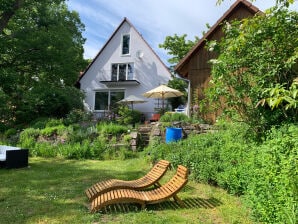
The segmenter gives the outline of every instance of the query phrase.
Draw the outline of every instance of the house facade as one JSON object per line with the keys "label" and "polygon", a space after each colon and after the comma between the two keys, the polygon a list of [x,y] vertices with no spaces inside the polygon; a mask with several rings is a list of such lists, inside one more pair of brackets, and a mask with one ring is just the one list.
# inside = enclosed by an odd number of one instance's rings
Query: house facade
{"label": "house facade", "polygon": [[[112,35],[80,77],[79,82],[80,89],[85,93],[85,104],[94,114],[98,119],[105,116],[116,106],[119,101],[130,95],[134,95],[142,98],[142,94],[162,84],[167,84],[171,77],[171,73],[162,61],[128,19],[124,18]],[[156,108],[160,106],[158,100],[143,97],[147,102],[140,104],[135,104],[133,107],[143,113],[147,119],[155,112]]]}
{"label": "house facade", "polygon": [[[218,41],[224,36],[222,28],[225,22],[230,22],[234,20],[240,20],[245,18],[252,17],[258,13],[262,13],[259,9],[246,0],[237,0],[224,14],[209,30],[188,53],[180,62],[176,65],[175,70],[179,75],[186,79],[190,80],[190,84],[191,92],[190,96],[192,99],[189,101],[193,104],[197,103],[195,100],[201,101],[200,100],[204,99],[204,91],[208,86],[209,82],[211,78],[211,64],[208,62],[212,59],[214,59],[218,56],[215,52],[211,52],[206,49],[206,40],[209,41],[215,40]],[[216,118],[221,112],[221,110],[218,110],[214,112],[203,112],[199,115],[204,119],[214,123]],[[193,99],[193,96],[197,96],[197,99]]]}

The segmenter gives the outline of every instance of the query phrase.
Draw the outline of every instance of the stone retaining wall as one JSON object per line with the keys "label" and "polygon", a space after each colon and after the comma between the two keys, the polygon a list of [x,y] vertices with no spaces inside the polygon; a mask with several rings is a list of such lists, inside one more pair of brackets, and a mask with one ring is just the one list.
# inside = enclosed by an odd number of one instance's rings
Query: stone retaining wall
{"label": "stone retaining wall", "polygon": [[[154,137],[160,137],[165,140],[165,129],[160,122],[152,122],[152,123],[144,125],[139,126],[137,131],[131,133],[131,140],[130,144],[132,151],[136,151],[138,147],[143,147],[147,146],[150,142],[150,139],[154,139]],[[182,128],[182,137],[183,139],[187,138],[188,135],[193,134],[200,134],[214,131],[214,129],[212,125],[206,124],[190,124],[182,122],[174,122],[168,127],[177,127]]]}

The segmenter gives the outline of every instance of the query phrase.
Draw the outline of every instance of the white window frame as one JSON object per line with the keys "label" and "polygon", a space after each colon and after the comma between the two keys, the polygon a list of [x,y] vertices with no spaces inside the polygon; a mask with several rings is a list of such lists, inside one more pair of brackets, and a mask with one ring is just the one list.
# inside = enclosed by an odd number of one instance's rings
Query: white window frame
{"label": "white window frame", "polygon": [[[134,78],[134,63],[112,63],[111,66],[111,81],[120,81],[133,80]],[[121,65],[125,65],[125,79],[120,79],[120,67]],[[116,80],[113,73],[113,66],[116,65],[117,67],[117,69]],[[129,65],[131,66],[131,70],[133,71],[129,72]],[[130,74],[131,73],[133,74]]]}
{"label": "white window frame", "polygon": [[[125,89],[106,89],[104,90],[95,90],[94,93],[94,111],[96,112],[100,112],[109,111],[111,108],[111,92],[123,92],[123,99],[125,96]],[[96,93],[108,93],[108,102],[107,109],[99,110],[95,108],[96,106]]]}
{"label": "white window frame", "polygon": [[[130,33],[124,33],[126,34],[122,34],[121,41],[121,55],[124,56],[130,55],[131,38],[131,37]],[[128,47],[128,53],[123,53],[124,51],[124,38],[125,36],[129,36]]]}

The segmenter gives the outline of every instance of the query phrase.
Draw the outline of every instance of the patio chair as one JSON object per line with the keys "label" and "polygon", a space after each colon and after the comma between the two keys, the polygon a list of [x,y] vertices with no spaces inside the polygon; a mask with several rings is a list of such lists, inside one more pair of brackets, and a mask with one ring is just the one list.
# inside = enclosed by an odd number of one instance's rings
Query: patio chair
{"label": "patio chair", "polygon": [[179,165],[176,173],[170,181],[160,187],[152,190],[144,191],[138,191],[130,189],[120,189],[112,190],[100,195],[92,200],[90,207],[90,212],[96,212],[102,209],[106,206],[114,204],[127,203],[136,203],[141,205],[143,210],[147,204],[153,204],[161,202],[173,197],[175,201],[176,201],[182,206],[184,206],[182,201],[177,197],[177,193],[185,186],[188,180],[188,170],[186,167]]}
{"label": "patio chair", "polygon": [[170,164],[168,161],[164,160],[160,160],[159,162],[155,164],[151,170],[144,176],[138,179],[134,180],[130,180],[126,181],[127,180],[112,179],[101,181],[93,185],[85,191],[87,197],[90,202],[92,200],[101,194],[114,189],[124,188],[125,189],[130,189],[141,190],[149,187],[154,185],[157,186],[161,186],[158,182],[164,175],[166,172]]}
{"label": "patio chair", "polygon": [[160,114],[153,114],[151,118],[150,119],[149,118],[150,122],[154,122],[159,121],[160,117]]}

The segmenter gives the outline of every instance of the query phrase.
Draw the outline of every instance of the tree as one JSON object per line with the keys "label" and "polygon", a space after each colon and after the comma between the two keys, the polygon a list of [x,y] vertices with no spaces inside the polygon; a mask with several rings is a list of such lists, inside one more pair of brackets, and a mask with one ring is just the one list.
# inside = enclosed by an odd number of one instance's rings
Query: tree
{"label": "tree", "polygon": [[[81,100],[81,96],[78,90],[70,90],[74,85],[78,77],[79,72],[86,64],[83,58],[83,44],[85,40],[82,36],[82,32],[84,28],[76,12],[70,12],[67,7],[64,0],[16,0],[12,1],[0,0],[0,84],[1,96],[6,99],[6,104],[10,112],[5,118],[2,117],[1,122],[10,123],[18,123],[29,122],[32,117],[49,115],[41,112],[36,106],[43,103],[48,105],[52,103],[40,97],[46,94],[41,94],[45,89],[55,95],[75,94],[72,97]],[[59,113],[52,111],[54,115],[64,116],[67,111]],[[78,106],[77,102],[72,106]],[[64,99],[70,99],[71,97],[67,97]],[[37,98],[41,102],[36,102]],[[30,117],[26,116],[30,113]]]}
{"label": "tree", "polygon": [[177,64],[189,51],[195,44],[196,43],[198,42],[199,38],[196,36],[194,41],[184,39],[188,36],[185,34],[179,36],[176,34],[173,35],[175,36],[167,36],[163,44],[159,44],[159,47],[164,49],[168,51],[168,54],[173,56],[172,58],[168,59],[168,62],[172,64]]}
{"label": "tree", "polygon": [[178,108],[178,106],[183,105],[187,102],[187,93],[186,91],[188,84],[183,80],[175,77],[171,80],[169,80],[168,85],[170,87],[174,89],[176,89],[183,93],[185,95],[178,97],[168,98],[168,100],[173,108]]}
{"label": "tree", "polygon": [[[218,45],[219,51],[219,55],[218,59],[212,61],[213,65],[212,74],[212,84],[207,93],[207,99],[215,104],[218,103],[223,96],[227,110],[231,112],[235,112],[240,120],[249,124],[258,132],[285,121],[297,121],[297,107],[289,107],[287,111],[282,107],[276,107],[273,111],[269,106],[260,107],[256,107],[261,100],[271,97],[270,92],[265,90],[274,88],[278,85],[283,86],[286,90],[290,90],[291,85],[298,74],[297,66],[298,56],[298,31],[297,27],[298,21],[298,13],[289,11],[283,7],[275,7],[265,12],[265,15],[260,15],[240,21],[236,21],[226,26],[224,31],[225,37]],[[214,47],[214,41],[208,45]]]}
{"label": "tree", "polygon": [[286,85],[277,84],[272,88],[266,88],[263,93],[267,98],[263,98],[258,102],[257,106],[263,106],[267,105],[273,110],[279,108],[283,110],[294,109],[298,108],[298,78],[297,78],[293,80],[293,82],[289,88],[286,87]]}

